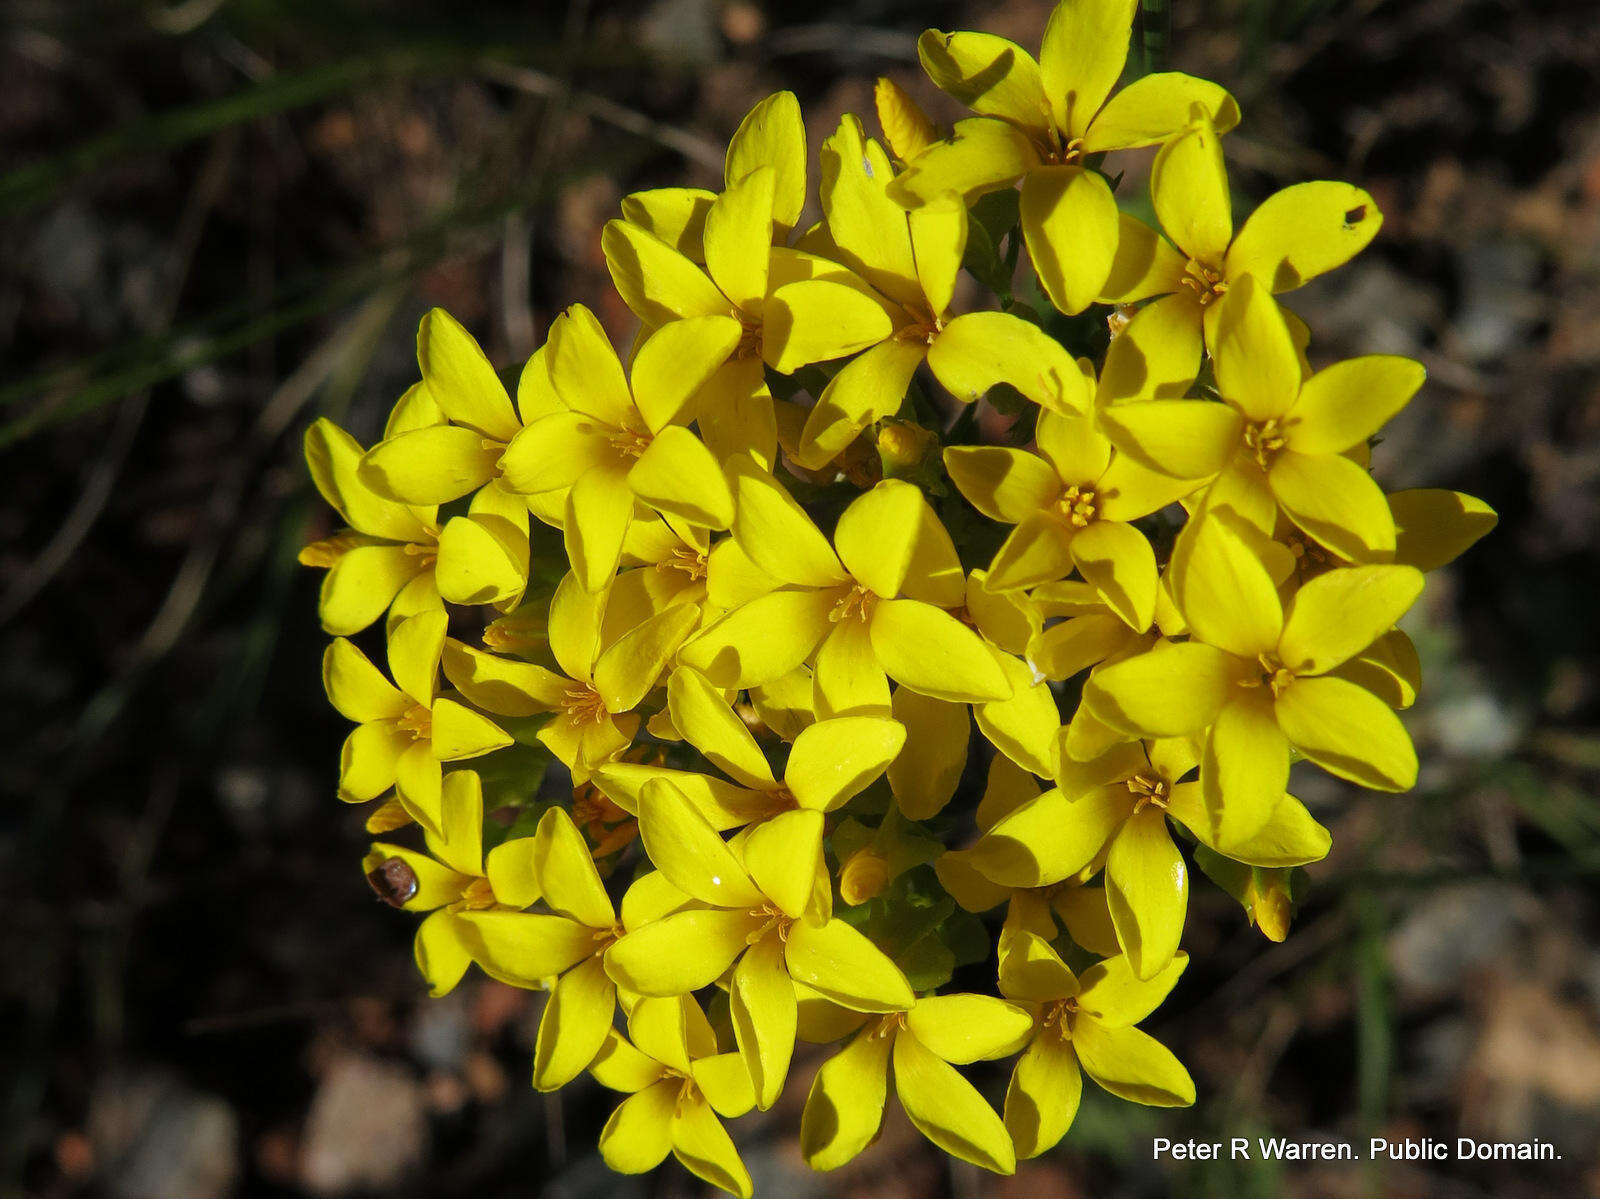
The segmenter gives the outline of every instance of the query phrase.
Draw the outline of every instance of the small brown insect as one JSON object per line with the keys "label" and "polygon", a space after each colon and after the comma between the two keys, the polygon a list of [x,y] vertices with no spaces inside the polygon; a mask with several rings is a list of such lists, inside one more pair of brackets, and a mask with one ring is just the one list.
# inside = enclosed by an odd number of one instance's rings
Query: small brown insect
{"label": "small brown insect", "polygon": [[417,894],[419,887],[419,880],[413,868],[400,857],[392,857],[384,860],[380,865],[368,873],[366,877],[373,890],[380,899],[393,907],[400,908]]}
{"label": "small brown insect", "polygon": [[1352,228],[1364,220],[1367,213],[1367,205],[1359,205],[1346,211],[1343,218],[1346,228]]}

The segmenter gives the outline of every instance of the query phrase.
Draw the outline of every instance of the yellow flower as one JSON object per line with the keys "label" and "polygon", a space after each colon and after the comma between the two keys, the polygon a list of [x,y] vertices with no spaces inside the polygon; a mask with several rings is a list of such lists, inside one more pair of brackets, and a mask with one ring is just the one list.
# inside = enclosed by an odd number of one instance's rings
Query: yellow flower
{"label": "yellow flower", "polygon": [[736,842],[724,842],[688,798],[669,781],[657,779],[643,786],[639,806],[640,832],[648,855],[668,881],[697,903],[631,931],[609,949],[607,968],[619,985],[643,995],[683,995],[714,983],[730,970],[730,1009],[738,1043],[763,1110],[776,1101],[786,1077],[795,1041],[797,1012],[794,982],[802,982],[845,1007],[868,1012],[897,1010],[911,1004],[913,995],[902,972],[859,931],[831,915],[831,896],[821,850],[821,813],[813,809],[791,810],[753,827]]}
{"label": "yellow flower", "polygon": [[1368,192],[1347,183],[1318,181],[1292,185],[1267,198],[1234,234],[1230,195],[1219,135],[1226,130],[1202,115],[1159,151],[1151,172],[1151,195],[1158,220],[1176,248],[1139,220],[1123,214],[1115,261],[1099,295],[1100,301],[1125,304],[1155,296],[1166,338],[1198,350],[1203,329],[1205,346],[1217,347],[1218,300],[1249,275],[1274,294],[1289,291],[1346,262],[1367,246],[1382,225],[1382,215]]}
{"label": "yellow flower", "polygon": [[538,730],[537,738],[569,768],[576,783],[583,783],[597,766],[621,753],[632,741],[641,720],[636,710],[698,618],[693,605],[671,605],[617,636],[606,637],[607,589],[595,594],[586,592],[575,575],[569,573],[558,586],[550,605],[547,644],[562,674],[535,663],[499,657],[450,639],[444,646],[443,665],[448,678],[474,704],[500,716],[522,718],[548,713],[553,717]]}
{"label": "yellow flower", "polygon": [[443,612],[427,612],[399,622],[388,635],[388,653],[392,684],[353,643],[340,637],[330,645],[323,659],[323,683],[334,708],[359,725],[343,743],[338,796],[347,802],[365,802],[394,788],[407,811],[426,829],[441,834],[442,763],[471,759],[511,744],[512,738],[487,717],[437,692],[437,680],[448,620]]}
{"label": "yellow flower", "polygon": [[[891,331],[891,318],[873,292],[849,269],[810,252],[772,244],[775,228],[797,220],[804,195],[804,133],[791,95],[785,105],[760,107],[748,118],[729,156],[726,190],[710,204],[703,222],[703,267],[657,234],[627,220],[613,220],[605,227],[601,243],[616,290],[647,328],[665,330],[682,321],[699,320],[701,332],[674,334],[684,344],[715,351],[714,371],[698,385],[697,408],[703,436],[719,459],[744,451],[769,467],[775,462],[776,421],[763,367],[787,374],[807,364],[843,357],[882,341]],[[722,346],[722,324],[707,324],[708,317],[733,324],[733,340]],[[705,328],[718,329],[714,347]]]}
{"label": "yellow flower", "polygon": [[1247,275],[1220,303],[1213,362],[1222,404],[1185,400],[1157,400],[1112,406],[1100,411],[1100,421],[1120,449],[1167,475],[1195,480],[1213,478],[1204,495],[1208,506],[1230,508],[1270,537],[1279,508],[1304,533],[1350,561],[1391,561],[1395,551],[1395,523],[1385,497],[1366,469],[1350,457],[1417,392],[1425,376],[1421,364],[1399,356],[1373,355],[1338,362],[1305,378],[1282,312],[1263,286]]}
{"label": "yellow flower", "polygon": [[1242,845],[1224,847],[1216,841],[1199,782],[1181,781],[1199,762],[1188,739],[1172,738],[1122,745],[1090,763],[1065,765],[1057,787],[1021,804],[995,822],[966,857],[967,863],[994,883],[1012,887],[1040,887],[1094,873],[1103,861],[1106,878],[1105,895],[1119,945],[1138,978],[1149,978],[1166,967],[1177,951],[1187,906],[1189,872],[1166,826],[1167,817],[1180,822],[1208,847],[1245,862],[1269,866],[1299,866],[1326,856],[1330,837],[1294,797],[1280,793],[1266,822]]}
{"label": "yellow flower", "polygon": [[1098,297],[1110,272],[1118,240],[1118,209],[1108,183],[1086,160],[1103,152],[1158,144],[1185,127],[1196,110],[1209,115],[1224,130],[1236,124],[1240,116],[1233,98],[1217,84],[1175,72],[1146,75],[1107,100],[1125,64],[1136,0],[1061,0],[1047,24],[1039,61],[1006,39],[983,33],[926,31],[918,41],[919,56],[932,82],[980,115],[957,123],[953,140],[934,145],[915,158],[894,195],[911,207],[952,191],[966,198],[1023,179],[1021,202],[1022,228],[1031,258],[1047,296],[1065,313],[1077,313]]}
{"label": "yellow flower", "polygon": [[1009,935],[1001,950],[999,987],[1005,997],[1029,1007],[1035,1014],[1034,1032],[1015,1068],[1006,1098],[1004,1120],[1020,1158],[1035,1157],[1057,1144],[1076,1118],[1084,1072],[1106,1090],[1128,1101],[1154,1106],[1188,1106],[1195,1101],[1194,1083],[1180,1062],[1158,1041],[1134,1027],[1162,1001],[1185,969],[1188,955],[1178,954],[1163,971],[1141,982],[1122,956],[1100,962],[1078,979],[1046,940],[1026,931]]}
{"label": "yellow flower", "polygon": [[922,1134],[947,1153],[996,1173],[1011,1174],[1015,1169],[1015,1152],[1005,1127],[990,1105],[953,1066],[1005,1056],[1021,1046],[1032,1023],[1026,1010],[995,997],[973,994],[948,994],[915,999],[881,1015],[866,1018],[847,1045],[825,1063],[814,1080],[801,1121],[801,1150],[812,1169],[833,1170],[857,1156],[877,1136],[887,1101],[891,1062],[896,1093],[909,1118]]}
{"label": "yellow flower", "polygon": [[685,406],[738,337],[737,323],[717,315],[682,321],[656,332],[639,347],[632,364],[631,383],[600,325],[589,310],[576,304],[552,324],[546,354],[550,382],[563,407],[529,422],[505,449],[500,464],[508,487],[531,494],[565,492],[564,544],[577,577],[591,593],[604,587],[618,567],[637,502],[701,528],[724,528],[732,517],[731,498],[716,459],[686,426]]}
{"label": "yellow flower", "polygon": [[771,682],[815,656],[814,705],[818,716],[889,713],[888,676],[905,688],[939,698],[972,702],[1009,698],[1013,688],[981,639],[943,609],[961,604],[964,592],[963,574],[948,534],[914,485],[886,480],[851,503],[839,519],[832,545],[777,481],[746,457],[728,463],[736,494],[735,539],[748,558],[781,586],[737,607],[684,646],[679,661],[703,673],[715,686],[741,688]]}
{"label": "yellow flower", "polygon": [[600,1153],[608,1166],[619,1173],[638,1174],[654,1169],[670,1152],[690,1171],[716,1187],[746,1199],[753,1193],[750,1176],[718,1116],[734,1118],[754,1106],[750,1079],[737,1053],[718,1053],[716,1037],[699,1005],[688,995],[670,998],[640,999],[627,1018],[631,1043],[611,1030],[590,1071],[603,1086],[630,1094],[614,1112],[600,1133]]}
{"label": "yellow flower", "polygon": [[474,959],[499,978],[471,924],[471,914],[500,910],[513,913],[539,900],[540,888],[530,855],[533,843],[526,839],[506,841],[485,855],[482,851],[483,794],[479,776],[469,769],[446,774],[442,785],[441,832],[424,831],[428,854],[389,843],[375,842],[361,866],[378,898],[394,907],[430,913],[419,926],[414,941],[414,959],[435,998],[452,991]]}
{"label": "yellow flower", "polygon": [[1160,643],[1150,650],[1100,669],[1087,684],[1083,701],[1103,722],[1139,736],[1190,736],[1207,730],[1201,762],[1202,799],[1214,842],[1227,848],[1243,843],[1266,823],[1284,792],[1291,746],[1333,774],[1375,789],[1401,791],[1415,784],[1417,765],[1414,749],[1402,725],[1384,702],[1354,683],[1328,673],[1383,635],[1420,594],[1423,576],[1413,568],[1394,564],[1334,569],[1302,585],[1285,611],[1265,566],[1221,516],[1202,517],[1185,535],[1174,560],[1174,592],[1193,640]]}
{"label": "yellow flower", "polygon": [[1148,539],[1128,522],[1160,509],[1193,488],[1193,484],[1165,476],[1116,451],[1088,416],[1066,416],[1041,412],[1036,433],[1039,454],[996,446],[954,446],[945,451],[946,467],[960,492],[987,517],[1017,526],[998,551],[988,573],[987,587],[1002,592],[1060,580],[1076,568],[1116,614],[1137,632],[1148,628],[1154,617],[1158,589],[1156,560]]}
{"label": "yellow flower", "polygon": [[436,507],[407,505],[379,495],[361,481],[358,468],[364,450],[352,436],[324,417],[309,426],[304,441],[306,459],[318,490],[349,528],[303,549],[298,558],[303,565],[328,568],[319,597],[319,614],[325,631],[337,636],[350,636],[369,626],[392,606],[397,618],[443,607],[435,581],[435,566],[441,550]]}

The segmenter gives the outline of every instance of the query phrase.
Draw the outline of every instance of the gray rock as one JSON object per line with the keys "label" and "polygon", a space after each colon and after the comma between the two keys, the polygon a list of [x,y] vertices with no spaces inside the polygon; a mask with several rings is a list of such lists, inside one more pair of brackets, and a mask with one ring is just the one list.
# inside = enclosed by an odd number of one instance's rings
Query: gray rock
{"label": "gray rock", "polygon": [[155,1071],[109,1075],[96,1086],[91,1101],[89,1130],[101,1183],[114,1199],[217,1199],[232,1194],[240,1177],[240,1135],[238,1119],[230,1105],[217,1097],[196,1092],[172,1076]]}
{"label": "gray rock", "polygon": [[429,1141],[422,1089],[411,1073],[402,1067],[365,1054],[350,1053],[335,1059],[328,1067],[309,1112],[302,1146],[301,1177],[305,1188],[319,1195],[339,1195],[366,1189],[382,1189],[397,1185],[426,1163]]}

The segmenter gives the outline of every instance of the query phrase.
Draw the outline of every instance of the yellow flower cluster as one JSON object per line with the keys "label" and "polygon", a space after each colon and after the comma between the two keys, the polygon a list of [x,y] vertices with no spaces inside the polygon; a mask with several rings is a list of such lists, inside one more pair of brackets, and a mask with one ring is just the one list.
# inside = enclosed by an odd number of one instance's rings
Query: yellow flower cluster
{"label": "yellow flower cluster", "polygon": [[[809,174],[799,104],[786,92],[757,104],[732,139],[721,193],[675,187],[630,195],[602,238],[610,275],[641,329],[624,356],[582,306],[558,316],[510,394],[469,332],[438,310],[418,330],[420,375],[371,449],[323,419],[305,439],[314,482],[349,527],[303,552],[324,577],[325,688],[354,728],[342,752],[339,797],[374,802],[374,834],[420,826],[420,849],[380,840],[363,866],[382,899],[420,913],[416,962],[437,995],[473,965],[511,985],[547,989],[533,1085],[556,1089],[585,1072],[626,1095],[599,1139],[614,1170],[645,1172],[670,1154],[715,1186],[748,1196],[752,1182],[722,1121],[778,1101],[798,1042],[838,1046],[815,1076],[800,1129],[805,1159],[825,1171],[872,1142],[892,1088],[915,1126],[946,1152],[1002,1174],[1061,1140],[1077,1112],[1082,1076],[1137,1104],[1188,1105],[1194,1083],[1170,1051],[1137,1028],[1180,978],[1190,861],[1233,893],[1268,937],[1287,934],[1293,870],[1327,854],[1330,835],[1285,788],[1294,759],[1380,791],[1412,787],[1418,760],[1398,716],[1418,689],[1418,657],[1396,623],[1437,568],[1494,526],[1486,505],[1450,491],[1383,492],[1369,473],[1369,444],[1424,381],[1419,363],[1372,355],[1312,369],[1306,327],[1275,298],[1360,252],[1382,223],[1371,196],[1343,182],[1307,182],[1272,195],[1235,231],[1221,145],[1239,110],[1220,86],[1177,73],[1148,74],[1120,90],[1135,0],[1062,0],[1037,57],[990,34],[925,32],[918,47],[930,78],[974,114],[942,132],[890,81],[876,91],[884,146],[848,115],[821,147],[820,221],[802,228]],[[1159,231],[1118,210],[1103,155],[1156,146],[1150,188]],[[1001,1115],[956,1067],[1017,1055]],[[383,621],[387,677],[349,638]],[[540,783],[551,758],[571,777],[563,795]]]}

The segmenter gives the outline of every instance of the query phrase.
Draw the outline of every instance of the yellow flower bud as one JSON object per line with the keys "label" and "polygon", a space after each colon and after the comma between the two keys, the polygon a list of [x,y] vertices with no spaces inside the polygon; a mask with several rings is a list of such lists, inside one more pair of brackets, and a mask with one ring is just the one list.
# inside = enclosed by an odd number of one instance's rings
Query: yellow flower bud
{"label": "yellow flower bud", "polygon": [[884,856],[870,845],[856,851],[842,864],[839,879],[841,899],[847,904],[853,906],[866,902],[882,892],[889,879],[888,864]]}

